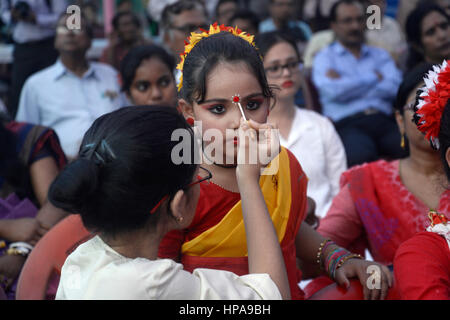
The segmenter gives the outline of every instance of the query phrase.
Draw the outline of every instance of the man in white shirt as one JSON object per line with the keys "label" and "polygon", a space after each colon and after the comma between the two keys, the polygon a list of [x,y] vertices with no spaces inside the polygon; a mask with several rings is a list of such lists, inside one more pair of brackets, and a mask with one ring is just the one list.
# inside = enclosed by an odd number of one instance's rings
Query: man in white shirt
{"label": "man in white shirt", "polygon": [[123,106],[123,99],[121,95],[117,72],[111,67],[105,64],[90,62],[86,59],[86,54],[91,45],[92,39],[92,28],[82,19],[81,29],[69,30],[66,24],[67,16],[63,16],[58,22],[56,35],[55,46],[60,54],[60,58],[54,65],[43,70],[30,77],[25,84],[21,96],[16,121],[38,124],[53,128],[58,134],[63,149],[69,159],[76,157],[82,139],[85,132],[98,117],[115,110]]}
{"label": "man in white shirt", "polygon": [[20,93],[23,86],[28,77],[37,72],[51,65],[56,61],[58,54],[54,47],[55,27],[60,15],[67,10],[68,3],[67,0],[1,0],[0,4],[1,18],[4,23],[11,26],[13,31],[14,49],[13,55],[12,80],[10,95],[9,111],[11,116],[15,117],[17,110]]}

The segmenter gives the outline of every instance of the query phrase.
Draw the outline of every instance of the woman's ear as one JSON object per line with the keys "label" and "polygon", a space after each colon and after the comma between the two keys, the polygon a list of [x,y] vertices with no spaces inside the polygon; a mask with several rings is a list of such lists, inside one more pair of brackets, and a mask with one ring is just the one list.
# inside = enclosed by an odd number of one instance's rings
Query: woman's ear
{"label": "woman's ear", "polygon": [[447,161],[448,166],[450,166],[450,148],[447,148],[445,155],[446,163]]}
{"label": "woman's ear", "polygon": [[179,190],[175,195],[172,200],[170,204],[170,213],[171,211],[173,217],[179,225],[182,225],[184,221],[185,209],[187,206],[187,197],[186,193],[182,190]]}
{"label": "woman's ear", "polygon": [[403,136],[405,133],[405,127],[404,118],[402,114],[398,111],[395,111],[395,118],[401,135]]}
{"label": "woman's ear", "polygon": [[186,119],[190,117],[195,119],[194,114],[193,106],[184,99],[179,99],[178,102],[178,109]]}
{"label": "woman's ear", "polygon": [[129,103],[131,103],[132,105],[136,105],[135,104],[131,96],[129,91],[126,91],[126,97]]}
{"label": "woman's ear", "polygon": [[423,56],[425,55],[425,52],[423,46],[413,42],[409,45],[411,45],[411,47]]}

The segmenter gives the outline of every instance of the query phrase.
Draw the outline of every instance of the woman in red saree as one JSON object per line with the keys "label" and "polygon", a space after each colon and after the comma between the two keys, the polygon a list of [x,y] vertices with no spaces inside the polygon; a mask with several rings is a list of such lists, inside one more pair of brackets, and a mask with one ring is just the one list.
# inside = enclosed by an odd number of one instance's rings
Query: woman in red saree
{"label": "woman in red saree", "polygon": [[[390,162],[383,160],[354,167],[343,174],[341,178],[341,188],[325,218],[321,221],[318,230],[323,236],[333,239],[337,244],[362,255],[367,248],[376,261],[388,266],[392,265],[396,251],[403,242],[425,229],[428,224],[428,211],[433,209],[448,215],[450,211],[450,191],[445,188],[445,174],[442,168],[438,151],[433,149],[412,121],[414,114],[413,106],[416,100],[416,92],[423,84],[423,77],[433,66],[429,64],[420,66],[406,75],[399,90],[396,102],[396,119],[403,137],[407,138],[410,154],[407,158]],[[310,295],[329,281],[314,280],[306,290]]]}
{"label": "woman in red saree", "polygon": [[[240,202],[241,198],[236,183],[237,143],[232,134],[238,129],[241,117],[261,124],[266,123],[270,110],[270,101],[274,97],[265,77],[263,63],[253,43],[253,38],[237,29],[214,25],[209,30],[191,34],[179,67],[184,72],[179,86],[181,99],[178,106],[188,121],[195,125],[202,135],[204,165],[212,174],[211,184],[202,188],[194,222],[184,231],[169,233],[160,244],[159,257],[179,259],[187,270],[198,268],[218,268],[234,272],[239,275],[247,274],[247,254]],[[268,170],[278,165],[276,172],[261,176],[260,185],[281,244],[293,299],[303,299],[303,293],[298,286],[302,275],[297,266],[297,258],[328,269],[332,277],[340,284],[348,285],[348,278],[358,276],[363,284],[369,276],[364,272],[369,263],[333,244],[325,245],[329,242],[304,223],[307,200],[306,195],[307,178],[297,160],[288,150],[281,148],[281,152],[270,165]],[[366,291],[366,298],[383,298],[387,292],[390,275],[386,268],[382,275],[383,289]],[[212,132],[220,134],[211,138],[206,137]],[[213,141],[217,148],[209,153]]]}
{"label": "woman in red saree", "polygon": [[[448,211],[444,212],[431,211],[428,216],[430,220],[430,225],[425,232],[421,232],[402,244],[396,254],[394,264],[395,276],[401,298],[411,300],[450,300],[450,224]],[[439,66],[434,66],[434,72],[430,72],[425,80],[426,86],[418,92],[418,102],[415,108],[415,121],[419,129],[431,143],[432,147],[439,151],[448,182],[450,179],[450,96],[449,92],[450,84],[450,59]]]}

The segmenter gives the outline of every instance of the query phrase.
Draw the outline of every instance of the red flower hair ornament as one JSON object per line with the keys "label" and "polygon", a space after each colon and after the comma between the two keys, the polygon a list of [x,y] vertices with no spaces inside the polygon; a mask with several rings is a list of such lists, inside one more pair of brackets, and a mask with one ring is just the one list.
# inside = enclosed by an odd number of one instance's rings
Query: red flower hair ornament
{"label": "red flower hair ornament", "polygon": [[422,93],[420,94],[418,103],[415,109],[415,120],[419,130],[424,133],[426,138],[429,139],[434,149],[439,149],[440,146],[438,136],[439,136],[441,119],[445,107],[450,97],[450,60],[446,60],[441,65],[434,66],[432,71],[430,71],[424,79],[426,85],[421,89]]}

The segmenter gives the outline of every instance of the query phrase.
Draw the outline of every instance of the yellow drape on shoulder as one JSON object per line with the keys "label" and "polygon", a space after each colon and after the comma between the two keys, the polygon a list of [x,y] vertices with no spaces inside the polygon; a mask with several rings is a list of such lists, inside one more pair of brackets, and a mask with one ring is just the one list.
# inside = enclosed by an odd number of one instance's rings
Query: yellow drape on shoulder
{"label": "yellow drape on shoulder", "polygon": [[[183,244],[182,249],[182,253],[189,256],[210,257],[242,257],[248,255],[246,241],[246,237],[242,213],[241,201],[239,201],[225,216],[218,224],[204,232],[195,238]],[[271,165],[278,163],[279,169],[275,175],[262,175],[260,181],[260,185],[280,243],[283,240],[289,218],[291,203],[291,188],[289,158],[287,151],[283,148],[280,153],[273,161]]]}

